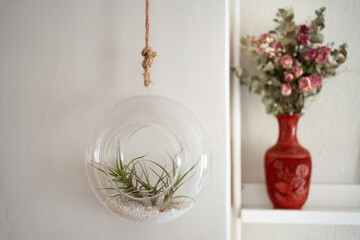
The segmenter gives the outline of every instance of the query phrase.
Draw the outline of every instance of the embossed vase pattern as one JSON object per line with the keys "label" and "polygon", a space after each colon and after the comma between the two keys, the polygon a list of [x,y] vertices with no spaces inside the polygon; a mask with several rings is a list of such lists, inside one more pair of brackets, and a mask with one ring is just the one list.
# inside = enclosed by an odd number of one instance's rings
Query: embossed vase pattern
{"label": "embossed vase pattern", "polygon": [[268,194],[275,208],[292,209],[301,209],[305,202],[308,196],[309,190],[312,164],[311,166],[311,157],[309,151],[302,147],[297,140],[297,124],[301,114],[295,115],[276,115],[279,125],[279,137],[277,143],[266,152],[265,157],[265,165],[266,181]]}

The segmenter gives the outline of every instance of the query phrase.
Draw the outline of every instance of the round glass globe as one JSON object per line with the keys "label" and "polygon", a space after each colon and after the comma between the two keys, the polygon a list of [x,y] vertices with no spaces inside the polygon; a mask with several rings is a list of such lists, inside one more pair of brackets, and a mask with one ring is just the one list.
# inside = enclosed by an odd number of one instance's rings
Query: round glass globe
{"label": "round glass globe", "polygon": [[193,114],[182,105],[167,98],[149,95],[133,97],[119,103],[107,112],[91,139],[86,158],[86,167],[89,181],[95,194],[105,207],[117,215],[132,221],[150,223],[159,223],[166,222],[181,215],[191,208],[195,202],[195,198],[201,190],[208,176],[211,158],[211,150],[209,142],[204,130]]}

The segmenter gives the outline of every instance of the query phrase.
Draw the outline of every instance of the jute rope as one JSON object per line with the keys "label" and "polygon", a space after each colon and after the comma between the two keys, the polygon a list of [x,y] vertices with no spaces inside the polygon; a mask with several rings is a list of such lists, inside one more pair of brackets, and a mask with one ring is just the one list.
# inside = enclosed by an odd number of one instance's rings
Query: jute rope
{"label": "jute rope", "polygon": [[153,51],[152,50],[151,46],[149,44],[150,31],[149,6],[149,0],[146,0],[146,15],[145,30],[146,28],[145,41],[146,45],[144,49],[143,49],[141,53],[144,58],[143,63],[142,61],[142,66],[144,70],[144,86],[147,87],[149,86],[151,82],[150,77],[150,69],[154,60],[154,59],[157,55],[157,52]]}

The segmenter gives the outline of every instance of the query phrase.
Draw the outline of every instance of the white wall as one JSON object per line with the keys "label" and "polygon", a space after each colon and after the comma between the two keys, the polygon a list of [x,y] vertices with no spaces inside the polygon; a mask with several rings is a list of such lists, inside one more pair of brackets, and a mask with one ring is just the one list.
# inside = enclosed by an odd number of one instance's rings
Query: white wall
{"label": "white wall", "polygon": [[[272,21],[278,8],[292,6],[295,10],[295,21],[299,23],[314,15],[314,10],[323,6],[327,7],[326,14],[325,42],[334,41],[337,45],[347,41],[349,48],[349,58],[339,75],[331,79],[326,79],[322,93],[304,109],[305,113],[299,123],[298,137],[301,144],[311,151],[313,162],[312,183],[360,183],[360,80],[359,64],[360,49],[358,41],[360,36],[359,19],[360,1],[343,1],[327,0],[313,1],[309,0],[301,1],[292,0],[288,1],[274,0],[270,1],[262,0],[257,1],[241,0],[241,35],[258,35],[273,28],[276,24]],[[267,114],[259,96],[252,94],[244,87],[241,92],[242,114],[242,182],[264,182],[263,158],[266,150],[276,142],[278,131],[277,123],[274,117]],[[288,235],[293,239],[360,239],[360,228],[347,226],[267,225],[244,224],[242,229],[244,239],[288,239]],[[246,64],[243,58],[241,63]]]}
{"label": "white wall", "polygon": [[[154,88],[145,90],[142,85],[141,51],[144,46],[144,1],[111,0],[47,1],[4,1],[0,2],[0,231],[0,239],[128,239],[227,239],[229,231],[229,176],[228,85],[227,13],[226,0],[189,0],[179,1],[159,0],[151,1],[151,45],[159,54],[151,70]],[[194,208],[182,217],[167,224],[153,226],[130,223],[106,211],[90,190],[85,173],[85,151],[90,137],[105,110],[120,101],[128,97],[149,92],[171,98],[182,103],[195,113],[204,126],[217,149],[217,157],[213,165],[212,178]]]}

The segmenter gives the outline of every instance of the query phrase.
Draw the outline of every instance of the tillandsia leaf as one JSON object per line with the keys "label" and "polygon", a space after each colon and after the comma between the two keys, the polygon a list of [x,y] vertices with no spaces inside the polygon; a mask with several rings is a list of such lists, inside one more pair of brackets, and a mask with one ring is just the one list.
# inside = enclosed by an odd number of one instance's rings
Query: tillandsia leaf
{"label": "tillandsia leaf", "polygon": [[117,155],[116,163],[118,168],[121,170],[123,170],[123,166],[121,156],[120,145],[120,141],[118,140]]}
{"label": "tillandsia leaf", "polygon": [[135,182],[136,181],[139,185],[140,187],[138,189],[144,188],[147,189],[146,185],[148,184],[140,177],[136,175],[134,175]]}
{"label": "tillandsia leaf", "polygon": [[123,175],[120,173],[115,172],[114,170],[110,169],[110,168],[109,166],[108,171],[109,175],[113,177],[118,178],[120,180],[121,180]]}
{"label": "tillandsia leaf", "polygon": [[179,178],[177,182],[181,183],[180,182],[194,169],[199,163],[199,160],[188,170],[180,177]]}
{"label": "tillandsia leaf", "polygon": [[145,175],[146,184],[145,186],[150,189],[152,188],[152,187],[149,176],[146,165],[145,166],[144,162],[138,162],[143,172],[144,177]]}
{"label": "tillandsia leaf", "polygon": [[[104,174],[108,173],[111,177],[111,180],[115,183],[116,187],[110,187],[106,189],[120,192],[119,194],[111,195],[111,197],[127,197],[121,194],[122,193],[138,198],[156,197],[149,200],[154,207],[159,199],[157,195],[164,191],[175,181],[173,186],[169,191],[165,193],[162,205],[162,208],[166,207],[172,200],[175,192],[193,176],[186,178],[191,171],[195,168],[198,162],[185,172],[183,175],[181,172],[176,180],[175,178],[178,167],[174,159],[176,155],[172,157],[168,154],[172,162],[173,169],[169,172],[166,168],[153,160],[145,159],[146,155],[142,155],[131,160],[126,164],[122,161],[120,153],[120,147],[119,145],[117,155],[115,161],[112,166],[105,167],[105,165],[96,163],[90,165]],[[151,182],[149,172],[155,175],[154,184]]]}
{"label": "tillandsia leaf", "polygon": [[110,195],[110,197],[117,197],[121,196],[121,194],[118,194],[114,195]]}
{"label": "tillandsia leaf", "polygon": [[104,188],[98,188],[100,189],[111,190],[115,190],[115,191],[119,189],[111,187],[106,187]]}
{"label": "tillandsia leaf", "polygon": [[180,173],[179,177],[175,182],[173,186],[169,191],[167,194],[166,193],[164,199],[161,209],[160,207],[160,212],[164,211],[164,210],[171,200],[172,200],[175,193],[183,184],[189,180],[192,176],[189,178],[185,180],[184,180],[187,175],[194,170],[197,165],[199,164],[200,160],[198,160],[195,164],[190,167],[186,172],[182,174]]}
{"label": "tillandsia leaf", "polygon": [[179,181],[177,185],[176,186],[175,188],[174,186],[174,192],[184,184],[190,180],[194,175],[191,175],[191,176],[184,180]]}
{"label": "tillandsia leaf", "polygon": [[126,165],[124,168],[125,173],[128,169],[128,168],[130,165],[131,164],[136,161],[140,159],[142,159],[148,155],[149,154],[144,154],[146,155],[143,155],[139,157],[137,157],[133,159],[127,164]]}
{"label": "tillandsia leaf", "polygon": [[[176,170],[178,167],[176,163],[174,157],[173,159],[169,153],[169,156],[172,162],[172,168],[173,166],[172,171],[172,178],[174,179],[176,175]],[[165,170],[164,172],[166,172]]]}
{"label": "tillandsia leaf", "polygon": [[152,171],[158,178],[158,182],[157,183],[166,177],[166,175],[164,178],[164,170],[161,174],[161,175],[154,170],[153,168],[149,167],[150,171]]}
{"label": "tillandsia leaf", "polygon": [[[162,166],[154,161],[150,160],[147,160],[150,162],[154,164],[160,168],[162,170],[164,171],[162,172],[166,172],[165,173],[169,178],[170,176],[170,175],[166,169]],[[177,168],[177,165],[176,166]],[[174,171],[174,168],[173,169]],[[176,172],[176,169],[175,170]]]}
{"label": "tillandsia leaf", "polygon": [[102,169],[101,168],[96,166],[95,163],[98,164],[100,164],[103,168],[103,165],[99,163],[93,162],[91,162],[90,165],[96,169],[104,173],[105,174],[107,173]]}
{"label": "tillandsia leaf", "polygon": [[159,184],[161,184],[159,190],[164,190],[165,187],[166,189],[165,185],[166,187],[166,182],[164,181],[166,177],[167,176],[159,176],[159,178],[154,187],[156,189],[158,188]]}

